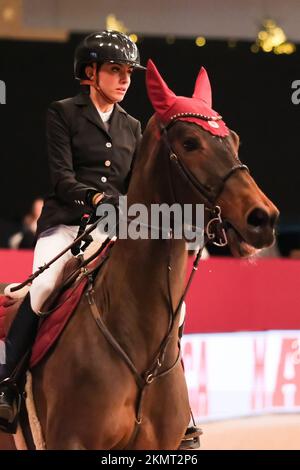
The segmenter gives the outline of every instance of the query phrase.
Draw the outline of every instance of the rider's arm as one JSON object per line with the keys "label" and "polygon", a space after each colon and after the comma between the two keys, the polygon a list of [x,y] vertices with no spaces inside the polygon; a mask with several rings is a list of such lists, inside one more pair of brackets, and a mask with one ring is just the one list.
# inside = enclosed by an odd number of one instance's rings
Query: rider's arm
{"label": "rider's arm", "polygon": [[47,144],[50,175],[55,194],[60,200],[69,204],[76,204],[75,201],[79,201],[82,205],[86,204],[89,205],[90,199],[87,202],[87,198],[92,192],[94,194],[100,191],[78,181],[74,170],[71,143],[71,133],[70,126],[63,114],[53,107],[50,107],[47,116]]}

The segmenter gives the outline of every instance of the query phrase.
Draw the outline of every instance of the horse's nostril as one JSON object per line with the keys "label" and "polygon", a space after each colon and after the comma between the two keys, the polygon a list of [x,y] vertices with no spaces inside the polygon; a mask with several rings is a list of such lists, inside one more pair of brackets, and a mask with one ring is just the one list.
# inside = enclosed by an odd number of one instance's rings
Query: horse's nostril
{"label": "horse's nostril", "polygon": [[249,214],[247,220],[248,224],[253,226],[254,227],[263,227],[270,224],[270,218],[268,214],[265,210],[258,208],[256,208]]}

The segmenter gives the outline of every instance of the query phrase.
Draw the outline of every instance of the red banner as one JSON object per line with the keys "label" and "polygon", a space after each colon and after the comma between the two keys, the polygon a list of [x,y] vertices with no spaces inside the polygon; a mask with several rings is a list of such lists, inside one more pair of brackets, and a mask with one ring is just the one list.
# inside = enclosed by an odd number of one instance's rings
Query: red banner
{"label": "red banner", "polygon": [[[238,260],[230,258],[211,258],[200,262],[199,268],[194,278],[187,300],[187,309],[185,333],[197,333],[239,331],[254,331],[276,329],[284,330],[291,329],[300,329],[300,261],[284,259],[259,259],[254,261]],[[32,272],[32,252],[28,250],[0,250],[0,282],[21,282]],[[190,260],[189,271],[192,265],[192,260]]]}
{"label": "red banner", "polygon": [[187,316],[185,333],[195,333],[242,331],[255,331],[275,329],[285,330],[290,329],[300,329],[300,260],[278,259],[258,259],[254,261],[240,260],[229,258],[211,258],[200,263],[187,299]]}
{"label": "red banner", "polygon": [[31,250],[0,250],[0,283],[22,282],[24,280],[32,273],[33,253]]}

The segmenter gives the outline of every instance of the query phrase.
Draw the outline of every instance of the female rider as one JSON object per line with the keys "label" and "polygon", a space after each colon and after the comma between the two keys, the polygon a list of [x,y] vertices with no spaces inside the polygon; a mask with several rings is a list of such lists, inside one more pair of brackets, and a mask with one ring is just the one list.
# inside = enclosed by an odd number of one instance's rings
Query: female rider
{"label": "female rider", "polygon": [[[130,85],[132,72],[137,69],[145,69],[140,64],[139,52],[134,42],[123,33],[105,30],[87,36],[76,49],[74,63],[75,78],[81,81],[82,91],[77,96],[53,103],[49,108],[47,118],[47,140],[49,167],[52,184],[52,191],[46,199],[37,227],[37,241],[34,253],[33,271],[48,262],[73,241],[77,234],[82,213],[94,208],[109,195],[126,194],[133,163],[141,137],[141,123],[128,114],[118,103],[122,101]],[[15,382],[11,376],[26,353],[31,347],[35,338],[41,309],[43,304],[52,291],[65,264],[73,256],[69,250],[44,272],[34,280],[15,318],[4,343],[0,344],[0,429],[9,432],[15,432],[18,412],[18,392]],[[102,242],[103,234],[97,229],[91,234],[93,239]]]}

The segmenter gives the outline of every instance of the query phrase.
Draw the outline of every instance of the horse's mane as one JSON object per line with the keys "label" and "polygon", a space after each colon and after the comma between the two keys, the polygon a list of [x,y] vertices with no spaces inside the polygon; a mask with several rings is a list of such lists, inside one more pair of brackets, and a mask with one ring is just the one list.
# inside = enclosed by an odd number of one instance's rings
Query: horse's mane
{"label": "horse's mane", "polygon": [[148,160],[156,149],[160,139],[160,134],[157,122],[155,115],[152,115],[148,122],[145,130],[143,134],[142,140],[136,157],[133,172],[143,159],[143,157],[147,157]]}

